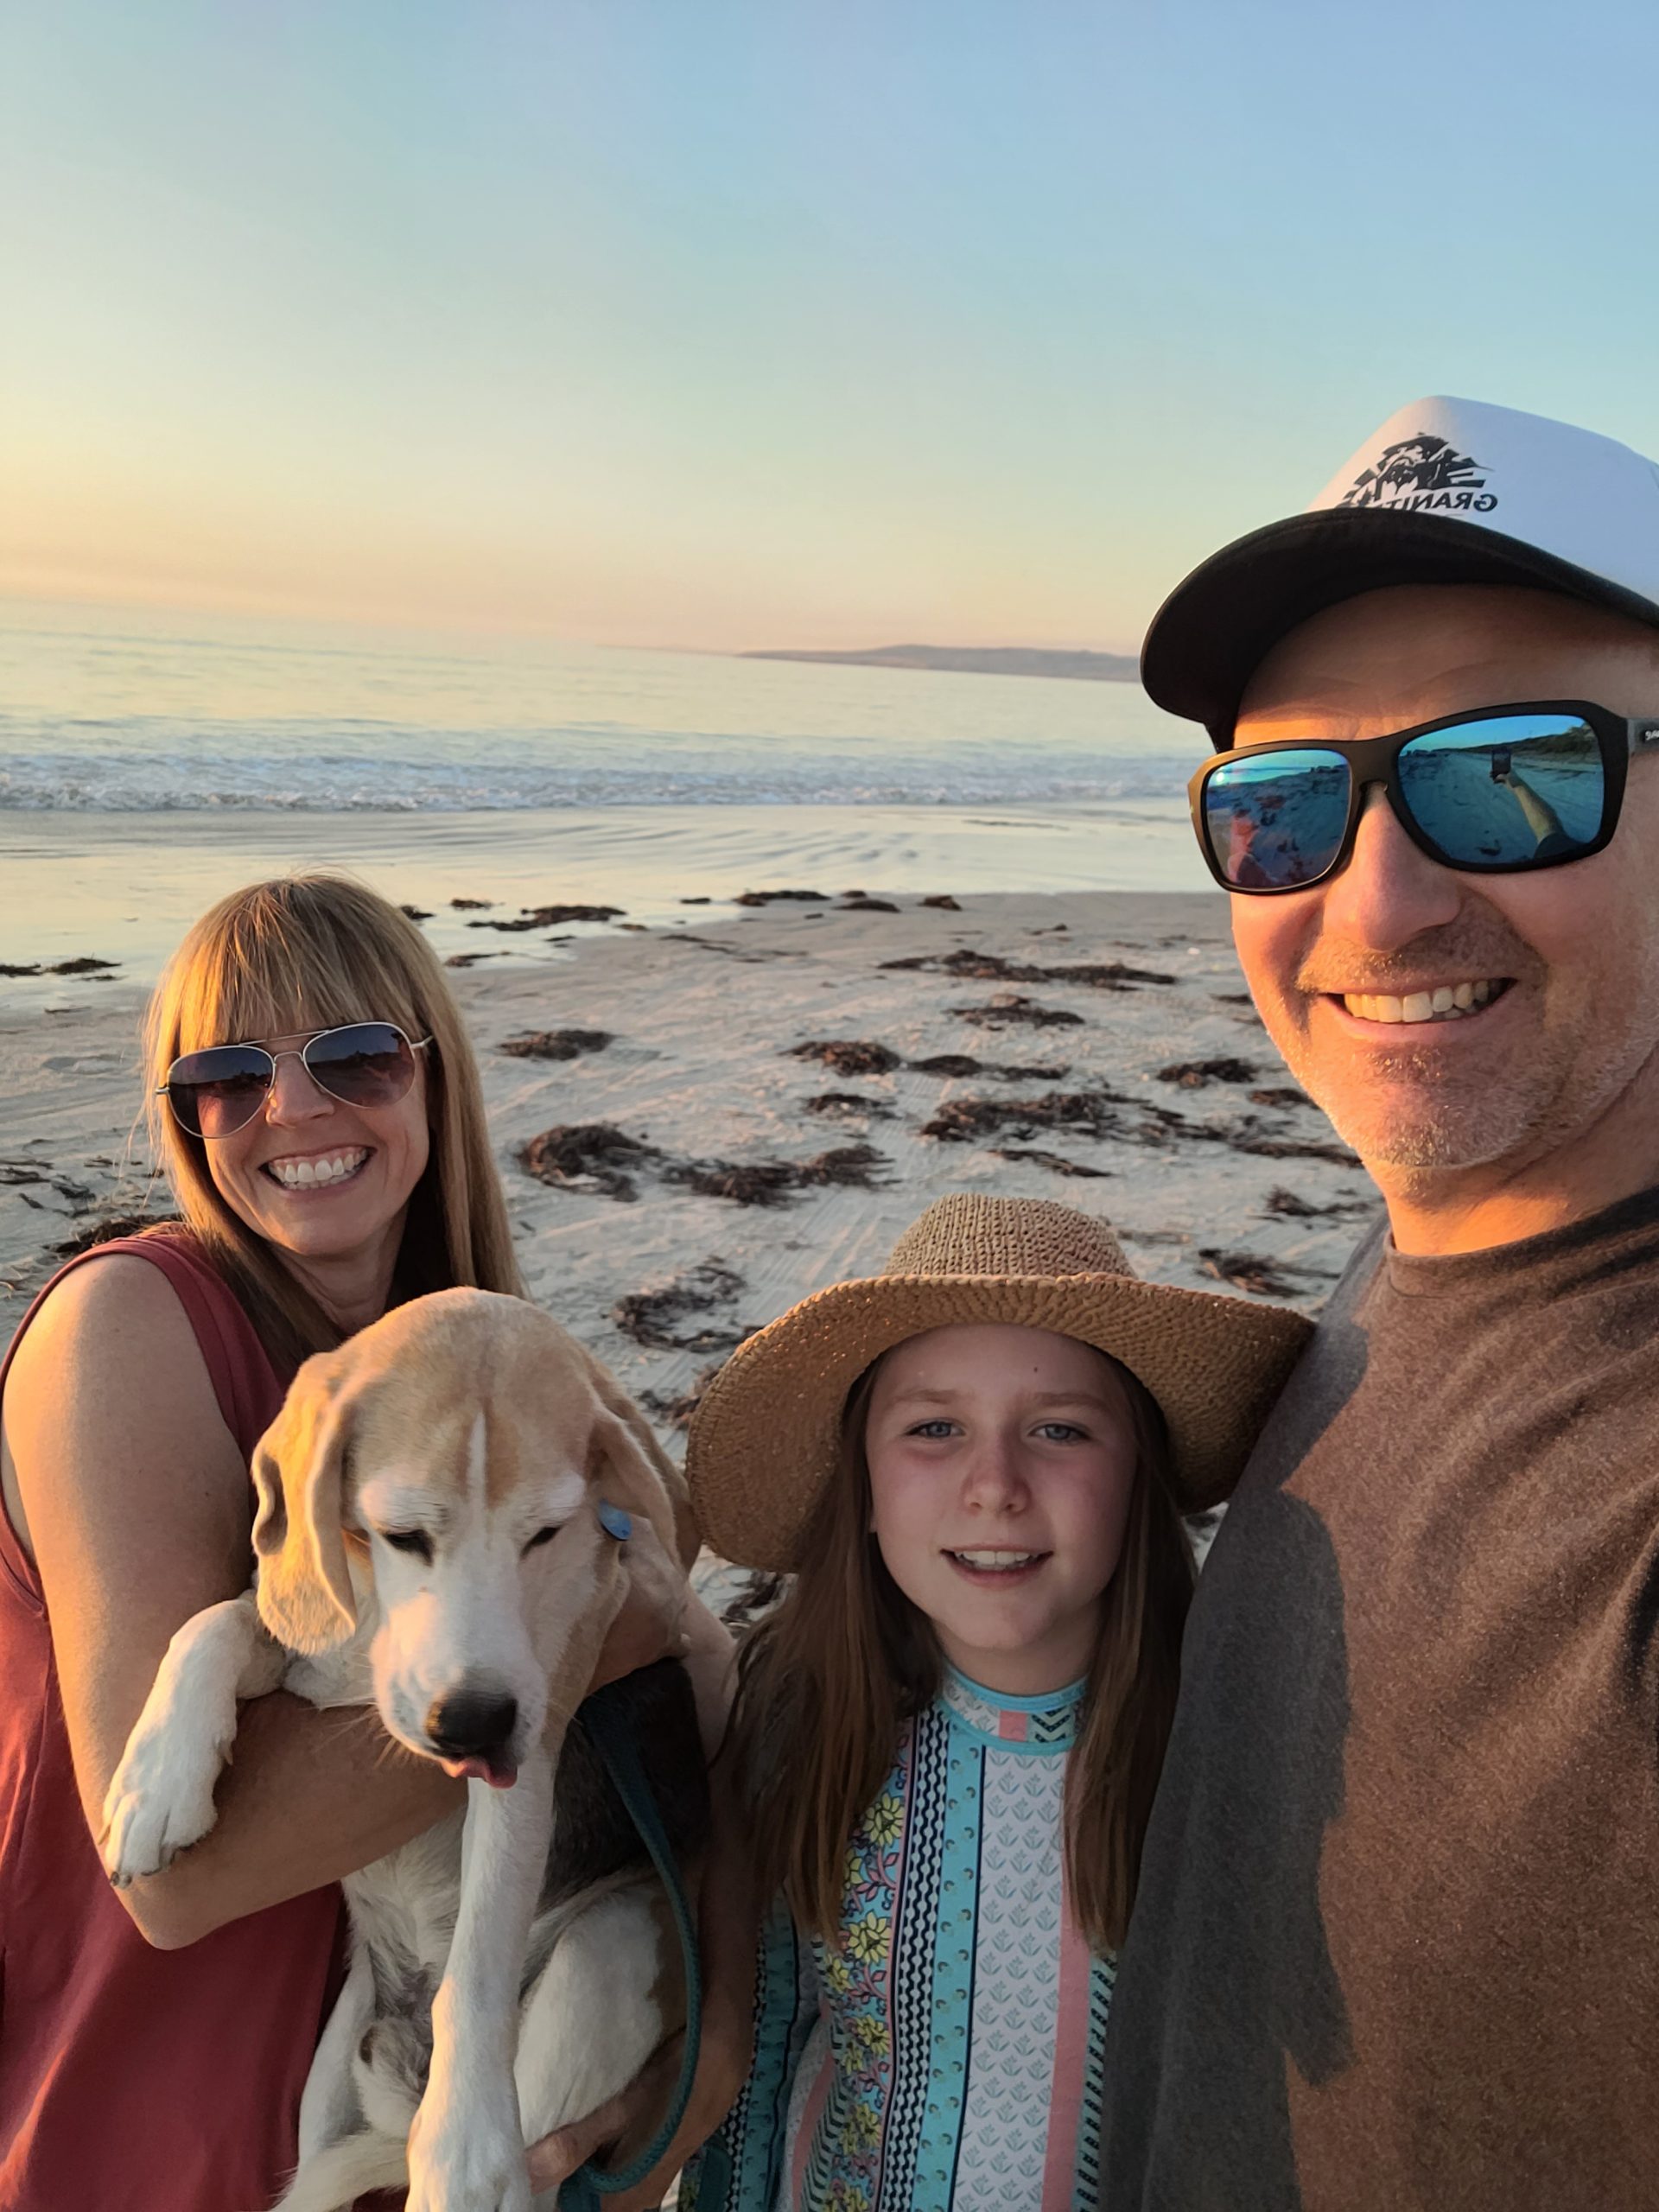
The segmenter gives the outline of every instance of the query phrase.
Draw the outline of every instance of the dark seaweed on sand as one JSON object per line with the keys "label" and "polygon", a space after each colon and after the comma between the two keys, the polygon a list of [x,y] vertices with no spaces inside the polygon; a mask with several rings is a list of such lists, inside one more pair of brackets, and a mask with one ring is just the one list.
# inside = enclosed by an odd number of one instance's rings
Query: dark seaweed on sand
{"label": "dark seaweed on sand", "polygon": [[[1096,1137],[1127,1134],[1122,1109],[1132,1103],[1103,1090],[1091,1091],[1053,1092],[1020,1101],[968,1096],[947,1102],[920,1133],[946,1142],[970,1142],[1008,1128],[1025,1138],[1039,1128],[1068,1128]],[[1166,1109],[1146,1109],[1160,1123]]]}
{"label": "dark seaweed on sand", "polygon": [[607,1123],[555,1126],[528,1141],[519,1150],[519,1162],[530,1174],[552,1187],[585,1187],[589,1180],[608,1197],[628,1203],[639,1197],[632,1173],[662,1156],[656,1148]]}
{"label": "dark seaweed on sand", "polygon": [[933,971],[966,978],[1019,982],[1048,982],[1111,990],[1131,988],[1139,984],[1173,985],[1176,976],[1116,962],[1062,964],[1048,966],[1011,961],[1001,957],[963,949],[942,956],[912,956],[880,963],[883,970]]}
{"label": "dark seaweed on sand", "polygon": [[80,956],[43,967],[40,963],[21,964],[0,963],[0,977],[28,977],[44,974],[67,976],[85,976],[104,977],[118,967],[120,963],[91,956]]}
{"label": "dark seaweed on sand", "polygon": [[912,1071],[957,1079],[979,1074],[1003,1081],[1063,1081],[1071,1071],[1067,1064],[983,1064],[970,1055],[945,1053],[907,1063]]}
{"label": "dark seaweed on sand", "polygon": [[962,911],[959,902],[951,894],[935,894],[925,897],[919,901],[921,907],[953,912]]}
{"label": "dark seaweed on sand", "polygon": [[724,1365],[724,1359],[715,1359],[697,1371],[686,1392],[671,1395],[647,1387],[636,1393],[639,1403],[659,1421],[675,1431],[687,1430],[705,1391]]}
{"label": "dark seaweed on sand", "polygon": [[1315,1159],[1352,1169],[1363,1166],[1357,1155],[1339,1143],[1284,1139],[1256,1131],[1249,1126],[1255,1117],[1247,1117],[1246,1124],[1239,1130],[1215,1133],[1241,1153],[1273,1159]]}
{"label": "dark seaweed on sand", "polygon": [[117,1239],[135,1236],[149,1229],[179,1221],[181,1217],[174,1214],[138,1213],[105,1216],[77,1230],[70,1237],[51,1247],[56,1255],[67,1258]]}
{"label": "dark seaweed on sand", "polygon": [[516,919],[489,919],[469,922],[467,927],[506,932],[519,932],[558,926],[569,922],[604,922],[619,918],[626,911],[607,906],[580,904],[559,904],[523,910]]}
{"label": "dark seaweed on sand", "polygon": [[510,1057],[561,1062],[571,1060],[582,1054],[605,1050],[613,1039],[611,1033],[600,1031],[572,1028],[525,1034],[504,1040],[499,1049]]}
{"label": "dark seaweed on sand", "polygon": [[1066,1128],[1093,1137],[1164,1148],[1179,1140],[1225,1144],[1240,1152],[1262,1157],[1323,1159],[1346,1166],[1358,1166],[1357,1158],[1338,1144],[1282,1138],[1259,1127],[1256,1116],[1246,1116],[1235,1122],[1199,1122],[1145,1099],[1132,1099],[1101,1088],[1088,1091],[1052,1092],[1024,1099],[995,1099],[971,1096],[948,1101],[922,1128],[920,1135],[943,1141],[975,1142],[1007,1129],[1023,1141],[1042,1128]]}
{"label": "dark seaweed on sand", "polygon": [[810,1113],[841,1117],[856,1116],[870,1118],[893,1119],[894,1110],[882,1099],[830,1090],[804,1101],[804,1110]]}
{"label": "dark seaweed on sand", "polygon": [[1012,1025],[1042,1027],[1083,1026],[1084,1017],[1068,1009],[1046,1007],[1017,993],[1004,993],[985,1006],[957,1006],[948,1009],[954,1016],[993,1029]]}
{"label": "dark seaweed on sand", "polygon": [[411,905],[404,904],[400,906],[398,911],[408,918],[417,924],[429,918],[433,918],[430,910],[423,910]]}
{"label": "dark seaweed on sand", "polygon": [[1293,1276],[1306,1277],[1315,1272],[1245,1251],[1227,1251],[1214,1248],[1200,1248],[1198,1255],[1205,1273],[1250,1294],[1268,1297],[1284,1297],[1299,1295],[1299,1287]]}
{"label": "dark seaweed on sand", "polygon": [[469,897],[454,897],[448,902],[452,910],[463,911],[485,911],[497,903],[490,899]]}
{"label": "dark seaweed on sand", "polygon": [[[762,891],[747,891],[734,898],[732,904],[742,907],[762,907],[774,902],[808,902],[828,903],[830,895],[813,889],[790,888]],[[681,903],[700,903],[686,899]]]}
{"label": "dark seaweed on sand", "polygon": [[1095,1179],[1106,1179],[1110,1172],[1085,1165],[1051,1152],[1036,1147],[994,1147],[995,1156],[1010,1161],[1028,1160],[1067,1177]]}
{"label": "dark seaweed on sand", "polygon": [[1299,1089],[1294,1086],[1274,1086],[1250,1090],[1248,1094],[1249,1100],[1255,1104],[1274,1109],[1312,1107],[1313,1103]]}
{"label": "dark seaweed on sand", "polygon": [[[616,1326],[637,1343],[650,1349],[703,1352],[729,1350],[753,1332],[728,1321],[688,1332],[677,1332],[672,1325],[689,1315],[703,1313],[734,1302],[747,1287],[742,1278],[717,1258],[709,1258],[656,1291],[626,1294],[617,1301],[609,1316]],[[698,1377],[699,1389],[706,1384],[709,1375]]]}
{"label": "dark seaweed on sand", "polygon": [[1252,1082],[1261,1071],[1255,1065],[1236,1056],[1172,1064],[1158,1071],[1158,1081],[1185,1088],[1200,1088],[1214,1082],[1236,1084]]}
{"label": "dark seaweed on sand", "polygon": [[849,896],[837,912],[852,912],[896,913],[901,910],[893,902],[860,895]]}
{"label": "dark seaweed on sand", "polygon": [[883,1045],[862,1040],[809,1040],[788,1050],[788,1056],[820,1061],[842,1077],[887,1074],[902,1065],[900,1055]]}
{"label": "dark seaweed on sand", "polygon": [[1301,1220],[1327,1217],[1337,1218],[1370,1212],[1374,1202],[1363,1197],[1339,1198],[1327,1204],[1316,1204],[1281,1185],[1271,1191],[1265,1202],[1265,1211],[1270,1217]]}
{"label": "dark seaweed on sand", "polygon": [[798,958],[805,956],[785,948],[741,946],[707,938],[688,932],[681,935],[665,937],[662,942],[694,946],[750,963],[774,959]]}
{"label": "dark seaweed on sand", "polygon": [[703,1194],[747,1205],[774,1206],[785,1204],[798,1191],[832,1185],[874,1189],[889,1162],[872,1147],[861,1144],[831,1149],[805,1162],[704,1160],[672,1163],[664,1170],[664,1179]]}

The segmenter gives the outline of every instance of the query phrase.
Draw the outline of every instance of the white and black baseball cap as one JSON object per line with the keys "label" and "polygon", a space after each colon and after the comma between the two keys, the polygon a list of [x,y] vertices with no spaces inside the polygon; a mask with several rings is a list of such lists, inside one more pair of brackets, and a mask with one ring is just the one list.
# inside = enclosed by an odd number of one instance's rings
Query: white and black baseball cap
{"label": "white and black baseball cap", "polygon": [[1270,524],[1229,544],[1186,576],[1155,615],[1142,647],[1141,677],[1150,697],[1169,712],[1205,723],[1219,746],[1230,745],[1240,699],[1255,670],[1280,638],[1322,609],[1374,588],[1408,584],[1513,584],[1561,593],[1659,627],[1659,467],[1618,442],[1556,421],[1474,401],[1442,397],[1417,401],[1394,414],[1347,461],[1303,513]]}

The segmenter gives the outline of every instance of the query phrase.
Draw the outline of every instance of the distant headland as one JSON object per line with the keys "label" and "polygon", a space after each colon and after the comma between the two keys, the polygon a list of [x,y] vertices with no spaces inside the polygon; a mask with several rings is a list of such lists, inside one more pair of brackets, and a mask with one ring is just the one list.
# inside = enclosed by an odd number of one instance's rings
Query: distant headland
{"label": "distant headland", "polygon": [[774,650],[748,652],[739,657],[767,660],[829,664],[1113,682],[1138,682],[1139,664],[1134,656],[1093,652],[1013,648],[972,648],[906,644],[854,651]]}

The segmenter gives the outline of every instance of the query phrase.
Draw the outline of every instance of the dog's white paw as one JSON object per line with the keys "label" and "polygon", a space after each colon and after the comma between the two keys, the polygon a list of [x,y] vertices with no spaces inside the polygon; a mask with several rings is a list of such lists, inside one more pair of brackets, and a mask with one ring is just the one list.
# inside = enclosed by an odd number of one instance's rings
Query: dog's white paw
{"label": "dog's white paw", "polygon": [[213,1792],[224,1763],[224,1745],[185,1737],[181,1731],[163,1726],[148,1729],[140,1722],[105,1794],[100,1854],[111,1883],[118,1889],[164,1869],[179,1853],[207,1835],[217,1819]]}
{"label": "dog's white paw", "polygon": [[410,2182],[406,2212],[531,2212],[531,2198],[516,2101],[510,2093],[466,2110],[429,2111],[430,2098],[423,2105],[409,2141]]}

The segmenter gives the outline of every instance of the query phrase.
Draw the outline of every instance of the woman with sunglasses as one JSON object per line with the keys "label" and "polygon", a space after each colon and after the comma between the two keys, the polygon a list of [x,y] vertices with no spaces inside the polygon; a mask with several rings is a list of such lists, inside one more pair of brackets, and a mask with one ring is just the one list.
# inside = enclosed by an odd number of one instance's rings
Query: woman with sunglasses
{"label": "woman with sunglasses", "polygon": [[247,1459],[297,1364],[411,1296],[461,1284],[524,1294],[487,1138],[478,1072],[441,969],[416,928],[385,901],[346,879],[303,876],[254,886],[224,900],[192,929],[155,994],[147,1021],[154,1132],[183,1221],[95,1249],[61,1271],[28,1313],[0,1371],[0,1663],[9,1695],[0,1710],[0,2208],[98,2207],[100,2212],[250,2212],[273,2201],[295,2159],[299,2096],[337,1979],[340,1875],[377,1859],[453,1809],[459,1787],[426,1762],[389,1757],[372,1714],[322,1713],[279,1693],[244,1709],[213,1833],[163,1872],[116,1896],[104,1878],[94,1841],[107,1783],[172,1634],[200,1608],[247,1586],[251,1508]]}

